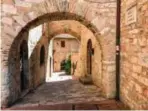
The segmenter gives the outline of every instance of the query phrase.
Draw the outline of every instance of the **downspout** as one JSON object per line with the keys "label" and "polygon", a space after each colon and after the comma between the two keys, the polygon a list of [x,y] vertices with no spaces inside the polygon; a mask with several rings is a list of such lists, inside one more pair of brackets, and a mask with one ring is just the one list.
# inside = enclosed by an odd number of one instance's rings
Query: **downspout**
{"label": "downspout", "polygon": [[117,0],[117,5],[116,20],[116,100],[120,100],[120,19],[121,5],[121,0]]}

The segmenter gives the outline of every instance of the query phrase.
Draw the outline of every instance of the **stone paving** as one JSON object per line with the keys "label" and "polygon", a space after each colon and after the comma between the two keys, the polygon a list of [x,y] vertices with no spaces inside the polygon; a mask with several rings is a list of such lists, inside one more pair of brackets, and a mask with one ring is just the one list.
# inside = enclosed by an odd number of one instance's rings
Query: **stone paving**
{"label": "stone paving", "polygon": [[[57,81],[52,79],[50,80],[46,83],[38,87],[35,91],[28,94],[23,98],[16,102],[12,107],[21,107],[30,106],[47,105],[64,104],[75,103],[92,102],[105,100],[105,98],[101,96],[101,89],[93,85],[85,85],[81,84],[78,80],[72,80],[72,77],[69,76],[67,77],[66,75],[62,74],[62,78],[61,78],[60,74],[58,77],[57,75]],[[60,78],[63,79],[60,81],[59,77]],[[65,78],[67,79],[64,80],[64,78]],[[67,78],[69,77],[69,79]]]}
{"label": "stone paving", "polygon": [[10,108],[2,109],[5,110],[120,110],[125,109],[123,110],[130,109],[127,107],[122,103],[118,101],[106,99],[102,96],[101,95],[101,89],[93,85],[85,85],[81,84],[74,76],[65,75],[62,71],[61,73],[54,73],[52,74],[52,78],[48,78],[46,79],[46,83],[37,88],[34,92],[31,92],[28,94],[23,98],[18,101],[12,106]]}
{"label": "stone paving", "polygon": [[63,104],[49,105],[45,105],[31,106],[17,107],[13,107],[5,109],[3,110],[129,110],[129,108],[119,101],[116,101],[112,99],[113,100],[107,100],[96,102],[91,102],[87,103],[85,102],[81,103]]}

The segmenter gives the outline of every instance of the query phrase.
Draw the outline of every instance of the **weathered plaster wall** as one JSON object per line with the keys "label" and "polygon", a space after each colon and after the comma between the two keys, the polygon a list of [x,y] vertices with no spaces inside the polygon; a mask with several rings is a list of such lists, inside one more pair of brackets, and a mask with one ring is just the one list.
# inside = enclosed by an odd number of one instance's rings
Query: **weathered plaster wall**
{"label": "weathered plaster wall", "polygon": [[[120,89],[121,95],[121,99],[123,102],[131,107],[131,109],[148,109],[148,0],[124,0],[122,1],[121,2],[121,76],[120,81],[121,79]],[[129,17],[128,18],[127,13],[129,13]],[[135,7],[135,9],[132,8]],[[136,16],[135,14],[136,11]]]}

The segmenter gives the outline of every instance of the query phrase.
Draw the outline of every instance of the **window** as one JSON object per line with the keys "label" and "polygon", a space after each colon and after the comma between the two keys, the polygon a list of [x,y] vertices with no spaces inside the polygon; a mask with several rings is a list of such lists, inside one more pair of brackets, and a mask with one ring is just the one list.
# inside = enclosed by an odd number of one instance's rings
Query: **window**
{"label": "window", "polygon": [[43,65],[45,60],[45,50],[44,46],[42,46],[40,52],[40,65]]}
{"label": "window", "polygon": [[61,41],[61,47],[65,47],[65,41]]}

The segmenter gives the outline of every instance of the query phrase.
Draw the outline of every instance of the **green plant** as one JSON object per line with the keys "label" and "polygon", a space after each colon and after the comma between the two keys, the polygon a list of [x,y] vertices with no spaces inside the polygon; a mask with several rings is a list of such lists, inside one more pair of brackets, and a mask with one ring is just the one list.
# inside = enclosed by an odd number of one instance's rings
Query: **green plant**
{"label": "green plant", "polygon": [[69,75],[71,74],[71,56],[69,56],[67,60],[65,62],[65,66],[64,66],[66,74]]}

